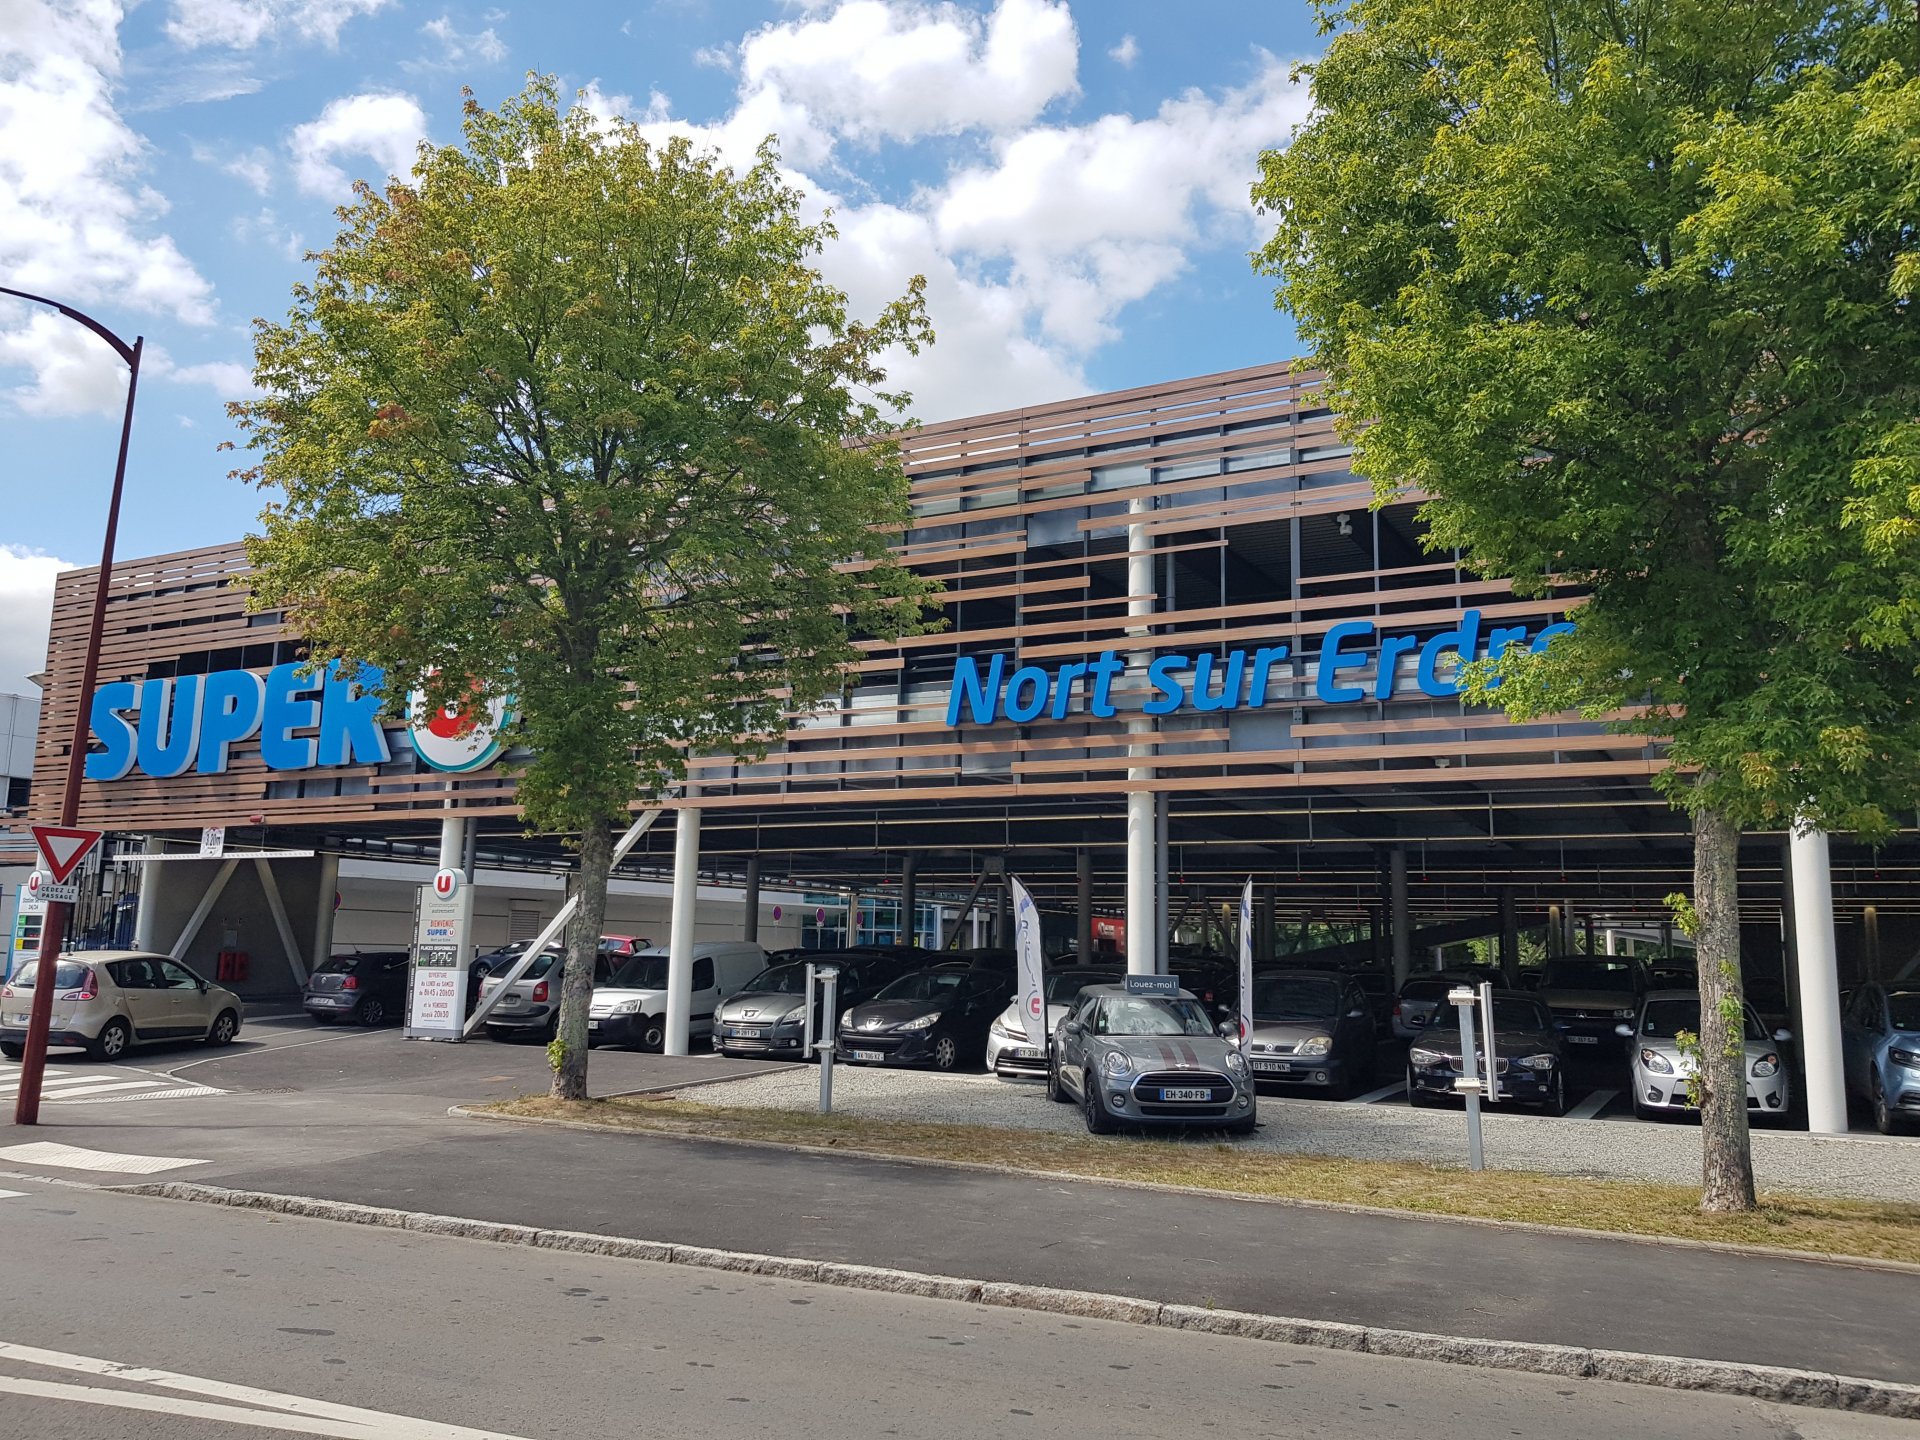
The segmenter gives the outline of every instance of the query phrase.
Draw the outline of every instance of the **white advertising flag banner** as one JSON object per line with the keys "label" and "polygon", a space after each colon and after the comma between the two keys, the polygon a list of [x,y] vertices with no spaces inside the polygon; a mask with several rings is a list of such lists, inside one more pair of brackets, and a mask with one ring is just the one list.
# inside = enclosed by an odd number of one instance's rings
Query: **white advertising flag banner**
{"label": "white advertising flag banner", "polygon": [[1239,1013],[1240,1037],[1243,1044],[1250,1042],[1253,1022],[1253,882],[1250,876],[1243,887],[1239,910]]}
{"label": "white advertising flag banner", "polygon": [[1010,877],[1014,900],[1019,1009],[1024,1029],[1030,1044],[1043,1051],[1046,1046],[1046,1007],[1044,995],[1044,966],[1040,921],[1030,893],[1018,879]]}

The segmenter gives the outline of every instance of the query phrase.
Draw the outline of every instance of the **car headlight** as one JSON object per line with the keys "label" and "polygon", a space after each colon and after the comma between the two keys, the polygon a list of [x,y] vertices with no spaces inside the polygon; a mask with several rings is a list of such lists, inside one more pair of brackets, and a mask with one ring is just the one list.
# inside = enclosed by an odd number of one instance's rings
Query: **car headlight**
{"label": "car headlight", "polygon": [[846,1028],[852,1026],[853,1011],[850,1007],[840,1015],[838,1023],[839,1027]]}
{"label": "car headlight", "polygon": [[1024,1030],[1016,1024],[1010,1023],[1003,1017],[995,1020],[991,1028],[993,1033],[997,1036],[1004,1039],[1019,1040],[1025,1038]]}
{"label": "car headlight", "polygon": [[1551,1053],[1540,1053],[1520,1058],[1515,1062],[1517,1065],[1539,1071],[1551,1070],[1556,1063],[1556,1059]]}
{"label": "car headlight", "polygon": [[1889,1055],[1893,1063],[1910,1068],[1920,1068],[1920,1053],[1896,1047],[1890,1049]]}
{"label": "car headlight", "polygon": [[1420,1046],[1410,1047],[1408,1054],[1409,1062],[1417,1067],[1433,1067],[1439,1065],[1445,1057],[1440,1051]]}
{"label": "car headlight", "polygon": [[1131,1058],[1118,1051],[1108,1051],[1103,1055],[1102,1064],[1107,1074],[1116,1076],[1128,1073],[1133,1067]]}
{"label": "car headlight", "polygon": [[1779,1068],[1779,1058],[1777,1054],[1769,1053],[1758,1058],[1754,1063],[1751,1069],[1751,1076],[1759,1078],[1770,1077],[1777,1073]]}
{"label": "car headlight", "polygon": [[614,1015],[632,1015],[640,1013],[643,1007],[642,1002],[635,1000],[617,1002],[610,1013]]}
{"label": "car headlight", "polygon": [[1612,1018],[1619,1020],[1630,1020],[1634,1018],[1636,1012],[1630,1008],[1625,1009],[1616,1009],[1611,1012]]}
{"label": "car headlight", "polygon": [[1328,1055],[1332,1047],[1332,1037],[1323,1033],[1307,1037],[1299,1046],[1296,1053],[1301,1056],[1316,1057]]}
{"label": "car headlight", "polygon": [[905,1031],[924,1031],[934,1025],[940,1019],[940,1012],[930,1012],[902,1023],[898,1028]]}
{"label": "car headlight", "polygon": [[1672,1064],[1662,1055],[1653,1049],[1643,1048],[1640,1052],[1640,1060],[1649,1071],[1656,1074],[1675,1074]]}
{"label": "car headlight", "polygon": [[1227,1069],[1236,1074],[1245,1075],[1248,1070],[1247,1060],[1236,1050],[1229,1050],[1226,1054],[1224,1063]]}

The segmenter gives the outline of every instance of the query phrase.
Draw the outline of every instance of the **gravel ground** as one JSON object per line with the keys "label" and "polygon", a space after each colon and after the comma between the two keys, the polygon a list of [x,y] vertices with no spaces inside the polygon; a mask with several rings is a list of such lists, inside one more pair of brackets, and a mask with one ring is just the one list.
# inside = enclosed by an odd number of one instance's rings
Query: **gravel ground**
{"label": "gravel ground", "polygon": [[[1533,1115],[1492,1113],[1484,1121],[1485,1156],[1491,1166],[1579,1176],[1698,1183],[1700,1162],[1699,1129],[1688,1124],[1552,1119]],[[952,1075],[836,1065],[833,1102],[838,1112],[884,1119],[985,1125],[1084,1134],[1077,1109],[1048,1102],[1039,1081],[1004,1081],[990,1075]],[[1234,1142],[1279,1152],[1464,1164],[1467,1147],[1462,1113],[1261,1096],[1262,1125],[1255,1138]],[[1752,1140],[1760,1188],[1868,1199],[1920,1202],[1920,1141],[1864,1137],[1815,1137],[1802,1133],[1755,1130]],[[684,1098],[721,1106],[814,1109],[818,1098],[818,1075],[813,1066],[702,1086]],[[1215,1143],[1218,1134],[1196,1135],[1199,1143]]]}

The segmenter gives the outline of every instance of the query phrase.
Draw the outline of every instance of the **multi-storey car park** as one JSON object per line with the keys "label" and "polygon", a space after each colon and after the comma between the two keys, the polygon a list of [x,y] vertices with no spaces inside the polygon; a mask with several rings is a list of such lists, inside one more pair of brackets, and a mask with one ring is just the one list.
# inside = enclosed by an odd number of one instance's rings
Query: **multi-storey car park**
{"label": "multi-storey car park", "polygon": [[[1346,925],[1401,979],[1444,943],[1491,936],[1511,964],[1521,930],[1544,930],[1552,951],[1662,938],[1665,894],[1690,886],[1686,824],[1653,789],[1662,747],[1568,715],[1522,726],[1454,695],[1458,660],[1546,642],[1578,612],[1576,594],[1526,600],[1422,545],[1417,493],[1376,509],[1308,368],[1276,364],[926,426],[902,437],[915,514],[897,553],[946,586],[944,630],[868,647],[836,707],[794,719],[760,763],[700,756],[672,807],[692,815],[652,829],[621,865],[608,927],[665,940],[675,847],[698,846],[698,938],[757,937],[769,945],[899,937],[983,939],[1004,923],[1004,872],[1026,881],[1061,945],[1121,944],[1133,969],[1161,966],[1170,932],[1203,941],[1254,877],[1257,951],[1289,946],[1299,926]],[[531,934],[559,903],[568,856],[557,837],[525,834],[515,807],[512,751],[466,771],[433,769],[401,721],[342,681],[300,675],[301,639],[272,614],[248,614],[244,547],[234,542],[115,565],[94,716],[96,739],[80,823],[110,828],[122,853],[190,850],[202,826],[230,826],[225,858],[105,866],[125,939],[206,963],[220,949],[249,953],[245,991],[286,991],[335,944],[405,944],[418,887],[442,858],[475,874],[482,945]],[[1834,837],[1830,875],[1842,979],[1895,978],[1920,946],[1914,830],[1875,850]],[[96,571],[75,569],[59,578],[32,792],[38,812],[56,806]],[[1758,834],[1741,847],[1742,941],[1750,974],[1795,979],[1787,836]],[[81,916],[98,931],[113,919],[99,902]],[[251,850],[314,855],[249,860]]]}

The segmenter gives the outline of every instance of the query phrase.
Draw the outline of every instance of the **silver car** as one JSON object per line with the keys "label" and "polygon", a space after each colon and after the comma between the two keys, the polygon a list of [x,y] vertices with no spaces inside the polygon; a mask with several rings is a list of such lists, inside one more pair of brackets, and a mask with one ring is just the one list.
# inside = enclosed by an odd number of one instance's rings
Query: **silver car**
{"label": "silver car", "polygon": [[[1049,1068],[1044,1051],[1033,1047],[1026,1035],[1017,998],[995,1019],[988,1032],[985,1061],[988,1070],[1004,1078],[1017,1075],[1044,1076]],[[1046,1014],[1045,1025],[1048,1034],[1055,1032],[1075,997],[1088,985],[1113,983],[1117,975],[1113,969],[1076,968],[1050,972],[1045,979]]]}
{"label": "silver car", "polygon": [[1218,1034],[1198,998],[1183,990],[1167,997],[1131,993],[1122,985],[1104,984],[1083,988],[1057,1029],[1047,1081],[1049,1099],[1080,1104],[1090,1133],[1106,1135],[1125,1123],[1147,1126],[1202,1125],[1251,1134],[1257,1123],[1257,1102],[1249,1069],[1236,1044]]}
{"label": "silver car", "polygon": [[[1690,1081],[1696,1072],[1695,1060],[1683,1053],[1676,1037],[1681,1030],[1699,1034],[1700,1002],[1698,991],[1666,990],[1647,993],[1634,1024],[1617,1026],[1617,1033],[1628,1040],[1634,1113],[1644,1120],[1661,1114],[1694,1112]],[[1750,1115],[1785,1116],[1791,1101],[1790,1079],[1777,1045],[1791,1037],[1783,1030],[1769,1034],[1756,1012],[1746,1005],[1742,1063],[1747,1077],[1747,1104]]]}
{"label": "silver car", "polygon": [[[233,1041],[245,1015],[241,998],[166,956],[134,951],[94,951],[65,953],[56,961],[49,1045],[84,1047],[96,1060],[119,1060],[131,1045],[169,1039],[193,1039],[220,1046]],[[0,992],[0,1055],[17,1060],[23,1052],[40,965],[38,959],[26,961]]]}
{"label": "silver car", "polygon": [[1872,983],[1863,986],[1848,999],[1843,1016],[1843,1048],[1847,1090],[1865,1099],[1871,1107],[1877,1130],[1889,1135],[1920,1126],[1920,986],[1888,986]]}

